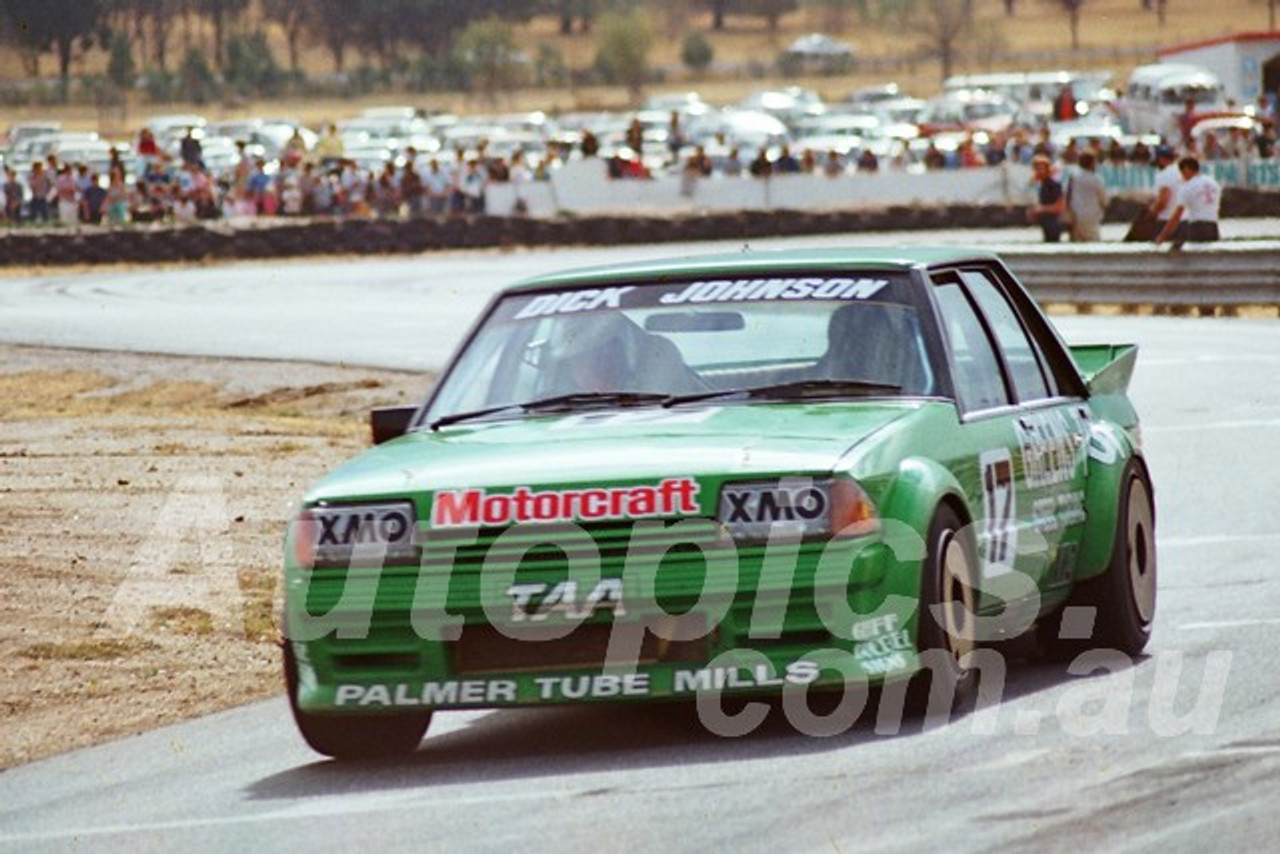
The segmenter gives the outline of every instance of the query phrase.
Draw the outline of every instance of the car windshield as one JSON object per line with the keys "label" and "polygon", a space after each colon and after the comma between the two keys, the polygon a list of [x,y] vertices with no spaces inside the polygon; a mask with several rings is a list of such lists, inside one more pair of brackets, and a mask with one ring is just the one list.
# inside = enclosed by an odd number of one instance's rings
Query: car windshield
{"label": "car windshield", "polygon": [[714,400],[786,401],[892,395],[928,395],[934,391],[934,380],[904,274],[844,273],[806,277],[707,279],[657,284],[624,284],[511,294],[497,302],[442,380],[424,419],[435,427],[475,418],[502,418],[569,410],[688,404]]}

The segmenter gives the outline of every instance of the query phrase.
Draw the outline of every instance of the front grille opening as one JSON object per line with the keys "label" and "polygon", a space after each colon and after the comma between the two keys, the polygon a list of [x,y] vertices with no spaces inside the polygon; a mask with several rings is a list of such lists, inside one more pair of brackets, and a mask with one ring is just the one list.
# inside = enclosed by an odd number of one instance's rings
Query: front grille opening
{"label": "front grille opening", "polygon": [[828,630],[798,630],[796,631],[784,631],[772,638],[754,638],[750,637],[742,639],[742,644],[761,651],[785,647],[794,647],[801,646],[813,649],[825,648],[832,645],[833,637]]}
{"label": "front grille opening", "polygon": [[[453,674],[462,675],[543,670],[601,669],[611,666],[647,665],[666,663],[700,663],[708,661],[712,640],[705,631],[705,618],[699,614],[665,618],[682,621],[678,632],[668,631],[663,633],[678,637],[676,641],[659,637],[640,623],[596,623],[581,625],[564,637],[553,637],[554,628],[520,626],[517,637],[510,637],[491,625],[466,625],[459,640],[447,644]],[[637,645],[634,634],[627,642],[611,645],[615,632],[643,633]],[[609,660],[610,652],[624,655],[623,660]]]}
{"label": "front grille opening", "polygon": [[333,657],[333,667],[338,670],[354,672],[379,671],[396,671],[417,672],[421,665],[421,656],[413,653],[358,653],[354,654],[341,654]]}

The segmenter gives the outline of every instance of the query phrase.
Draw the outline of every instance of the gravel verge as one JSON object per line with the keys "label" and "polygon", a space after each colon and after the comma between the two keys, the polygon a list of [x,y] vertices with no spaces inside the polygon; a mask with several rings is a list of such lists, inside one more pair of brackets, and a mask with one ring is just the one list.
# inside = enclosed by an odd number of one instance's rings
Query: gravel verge
{"label": "gravel verge", "polygon": [[273,695],[281,690],[277,636],[280,552],[286,523],[308,483],[368,443],[367,412],[371,407],[419,400],[433,379],[423,374],[307,364],[0,346],[0,532],[0,720],[0,769]]}

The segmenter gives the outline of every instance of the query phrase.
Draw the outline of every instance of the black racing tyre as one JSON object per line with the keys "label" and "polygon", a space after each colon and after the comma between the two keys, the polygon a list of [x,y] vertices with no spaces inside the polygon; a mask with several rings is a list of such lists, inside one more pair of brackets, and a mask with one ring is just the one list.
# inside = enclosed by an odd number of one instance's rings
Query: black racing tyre
{"label": "black racing tyre", "polygon": [[917,633],[917,645],[923,667],[907,687],[905,711],[912,715],[949,713],[972,696],[977,684],[977,674],[970,664],[975,644],[977,550],[971,529],[951,506],[941,504],[935,512],[927,533],[926,554],[922,568]]}
{"label": "black racing tyre", "polygon": [[430,711],[387,715],[315,715],[302,710],[297,705],[298,674],[296,661],[290,645],[287,641],[284,645],[284,670],[290,707],[299,732],[310,747],[320,754],[338,759],[364,759],[394,757],[411,753],[419,746],[433,715]]}
{"label": "black racing tyre", "polygon": [[[1069,660],[1089,649],[1116,649],[1134,657],[1142,651],[1150,639],[1156,606],[1157,566],[1155,538],[1155,510],[1150,485],[1140,465],[1131,460],[1124,472],[1117,513],[1117,533],[1108,567],[1103,574],[1082,584],[1063,608],[1044,620],[1038,628],[1039,642],[1046,656],[1055,660]],[[1077,637],[1071,626],[1070,611],[1080,608],[1093,608],[1092,634],[1087,638]]]}

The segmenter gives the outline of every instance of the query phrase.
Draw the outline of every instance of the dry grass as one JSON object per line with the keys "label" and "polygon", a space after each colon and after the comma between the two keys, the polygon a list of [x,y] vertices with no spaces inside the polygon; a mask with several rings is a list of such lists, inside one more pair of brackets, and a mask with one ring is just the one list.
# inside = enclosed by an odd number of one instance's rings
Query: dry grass
{"label": "dry grass", "polygon": [[[1033,66],[1110,69],[1119,81],[1136,64],[1153,61],[1159,48],[1239,31],[1265,30],[1269,24],[1266,0],[1228,0],[1211,6],[1171,4],[1163,28],[1154,13],[1142,9],[1140,0],[1091,0],[1082,8],[1079,50]],[[922,44],[921,28],[894,21],[863,21],[853,11],[837,17],[819,8],[804,8],[783,18],[777,32],[769,32],[762,19],[730,15],[724,32],[709,32],[710,17],[700,11],[693,16],[691,26],[707,33],[717,64],[740,66],[754,61],[767,66],[780,50],[805,31],[824,31],[851,43],[862,57],[892,60],[914,51]],[[311,125],[355,113],[364,107],[406,101],[461,113],[491,110],[494,106],[466,93],[399,93],[336,101],[298,100],[194,106],[135,104],[124,114],[107,115],[90,106],[51,109],[32,107],[6,109],[0,123],[54,117],[71,127],[124,135],[152,113],[195,110],[217,120],[264,114],[292,116]],[[954,70],[958,74],[1007,69],[990,62],[992,53],[1013,51],[1029,55],[1055,54],[1070,49],[1069,19],[1059,3],[1042,0],[1018,1],[1014,18],[1004,15],[1004,0],[976,0],[976,33],[964,41],[967,50]],[[735,78],[693,79],[684,72],[679,58],[684,29],[670,26],[657,14],[652,23],[657,35],[650,59],[653,66],[671,69],[667,82],[653,91],[695,87],[712,101],[731,102],[760,87],[784,81],[741,75]],[[528,90],[511,93],[497,106],[501,109],[562,111],[628,107],[628,93],[616,87],[582,87],[559,90]],[[885,82],[889,75],[908,91],[925,95],[937,90],[941,69],[934,61],[886,73],[862,71],[840,77],[804,78],[784,82],[813,86],[829,98],[839,98],[858,86]],[[557,50],[570,68],[591,66],[597,50],[593,35],[560,36],[555,20],[544,16],[520,28],[518,38],[532,55],[542,43]],[[333,66],[327,53],[314,45],[303,52],[302,68],[327,73]],[[0,77],[18,77],[23,72],[12,51],[0,55]],[[77,63],[75,73],[101,73],[106,59],[98,52]],[[277,56],[282,63],[287,55],[281,33],[270,32]],[[50,73],[51,61],[46,57],[43,72]],[[175,39],[175,56],[185,48]]]}
{"label": "dry grass", "polygon": [[420,395],[430,378],[401,373],[270,362],[0,347],[0,494],[5,498],[0,530],[0,698],[6,736],[0,740],[0,768],[269,695],[280,688],[276,622],[282,532],[307,484],[367,444],[366,410]]}
{"label": "dry grass", "polygon": [[188,606],[172,606],[152,609],[152,626],[159,630],[190,636],[199,636],[212,634],[215,629],[213,615],[206,610]]}
{"label": "dry grass", "polygon": [[108,661],[127,658],[158,648],[156,644],[145,640],[134,638],[104,638],[57,642],[46,642],[34,644],[18,651],[20,656],[41,661]]}

